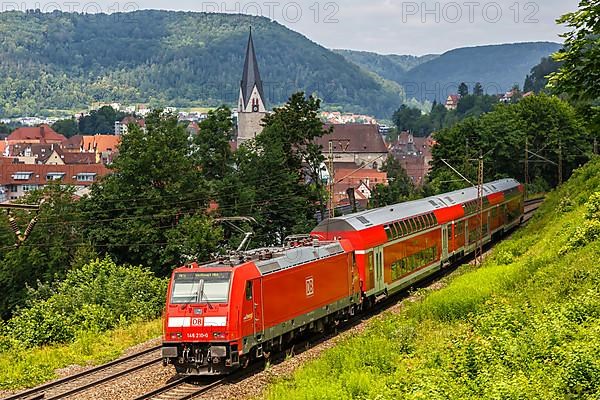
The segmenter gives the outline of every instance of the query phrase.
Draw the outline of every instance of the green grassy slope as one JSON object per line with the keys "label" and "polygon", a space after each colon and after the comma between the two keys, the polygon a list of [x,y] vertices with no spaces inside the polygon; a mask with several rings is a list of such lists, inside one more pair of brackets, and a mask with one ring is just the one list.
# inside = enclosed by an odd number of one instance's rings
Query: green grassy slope
{"label": "green grassy slope", "polygon": [[[600,159],[596,158],[577,172],[570,181],[548,196],[547,200],[527,226],[497,246],[481,268],[464,266],[443,281],[445,288],[435,291],[423,290],[421,299],[407,305],[399,314],[388,313],[374,322],[360,335],[347,339],[315,361],[304,366],[291,377],[280,380],[269,388],[265,397],[269,399],[398,399],[600,399],[600,239],[600,194],[590,201],[593,194],[600,192]],[[596,208],[588,211],[586,204],[594,203]]]}
{"label": "green grassy slope", "polygon": [[0,390],[18,390],[36,386],[59,377],[57,370],[73,365],[88,366],[100,365],[119,358],[123,352],[131,347],[158,337],[162,334],[162,323],[160,319],[146,322],[137,322],[131,325],[101,333],[95,332],[80,332],[72,343],[32,348],[13,348],[8,351],[0,348]]}

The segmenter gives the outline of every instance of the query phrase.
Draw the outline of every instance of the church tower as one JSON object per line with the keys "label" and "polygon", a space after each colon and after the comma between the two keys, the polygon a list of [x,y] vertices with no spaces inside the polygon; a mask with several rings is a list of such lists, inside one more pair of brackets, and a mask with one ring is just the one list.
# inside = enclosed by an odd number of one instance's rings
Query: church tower
{"label": "church tower", "polygon": [[255,52],[252,36],[252,31],[250,30],[242,79],[238,104],[238,144],[253,138],[262,131],[261,121],[266,116],[266,109],[264,93]]}

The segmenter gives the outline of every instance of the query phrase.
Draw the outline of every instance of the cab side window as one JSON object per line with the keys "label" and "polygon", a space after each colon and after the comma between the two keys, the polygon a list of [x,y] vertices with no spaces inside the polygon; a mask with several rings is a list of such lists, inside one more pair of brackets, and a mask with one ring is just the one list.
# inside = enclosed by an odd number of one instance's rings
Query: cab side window
{"label": "cab side window", "polygon": [[245,292],[247,301],[252,299],[252,292],[253,286],[251,281],[247,281],[246,283],[246,287]]}

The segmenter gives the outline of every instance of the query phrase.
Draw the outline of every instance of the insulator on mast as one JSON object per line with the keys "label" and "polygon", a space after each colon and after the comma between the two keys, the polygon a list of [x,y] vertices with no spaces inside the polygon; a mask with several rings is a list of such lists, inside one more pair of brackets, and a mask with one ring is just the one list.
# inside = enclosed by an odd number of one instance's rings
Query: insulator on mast
{"label": "insulator on mast", "polygon": [[24,234],[20,239],[22,242],[26,240],[30,235],[33,229],[37,223],[38,221],[38,216],[36,215],[30,222]]}
{"label": "insulator on mast", "polygon": [[20,236],[21,234],[21,232],[18,226],[17,225],[16,220],[13,216],[9,216],[9,224],[16,236]]}

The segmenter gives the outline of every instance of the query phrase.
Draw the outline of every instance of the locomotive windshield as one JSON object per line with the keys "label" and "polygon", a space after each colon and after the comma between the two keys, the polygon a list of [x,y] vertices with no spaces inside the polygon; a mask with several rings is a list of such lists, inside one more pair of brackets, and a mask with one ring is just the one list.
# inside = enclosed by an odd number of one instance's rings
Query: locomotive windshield
{"label": "locomotive windshield", "polygon": [[171,299],[171,304],[190,304],[213,303],[228,303],[228,298],[231,274],[230,272],[186,272],[175,274],[172,288]]}

